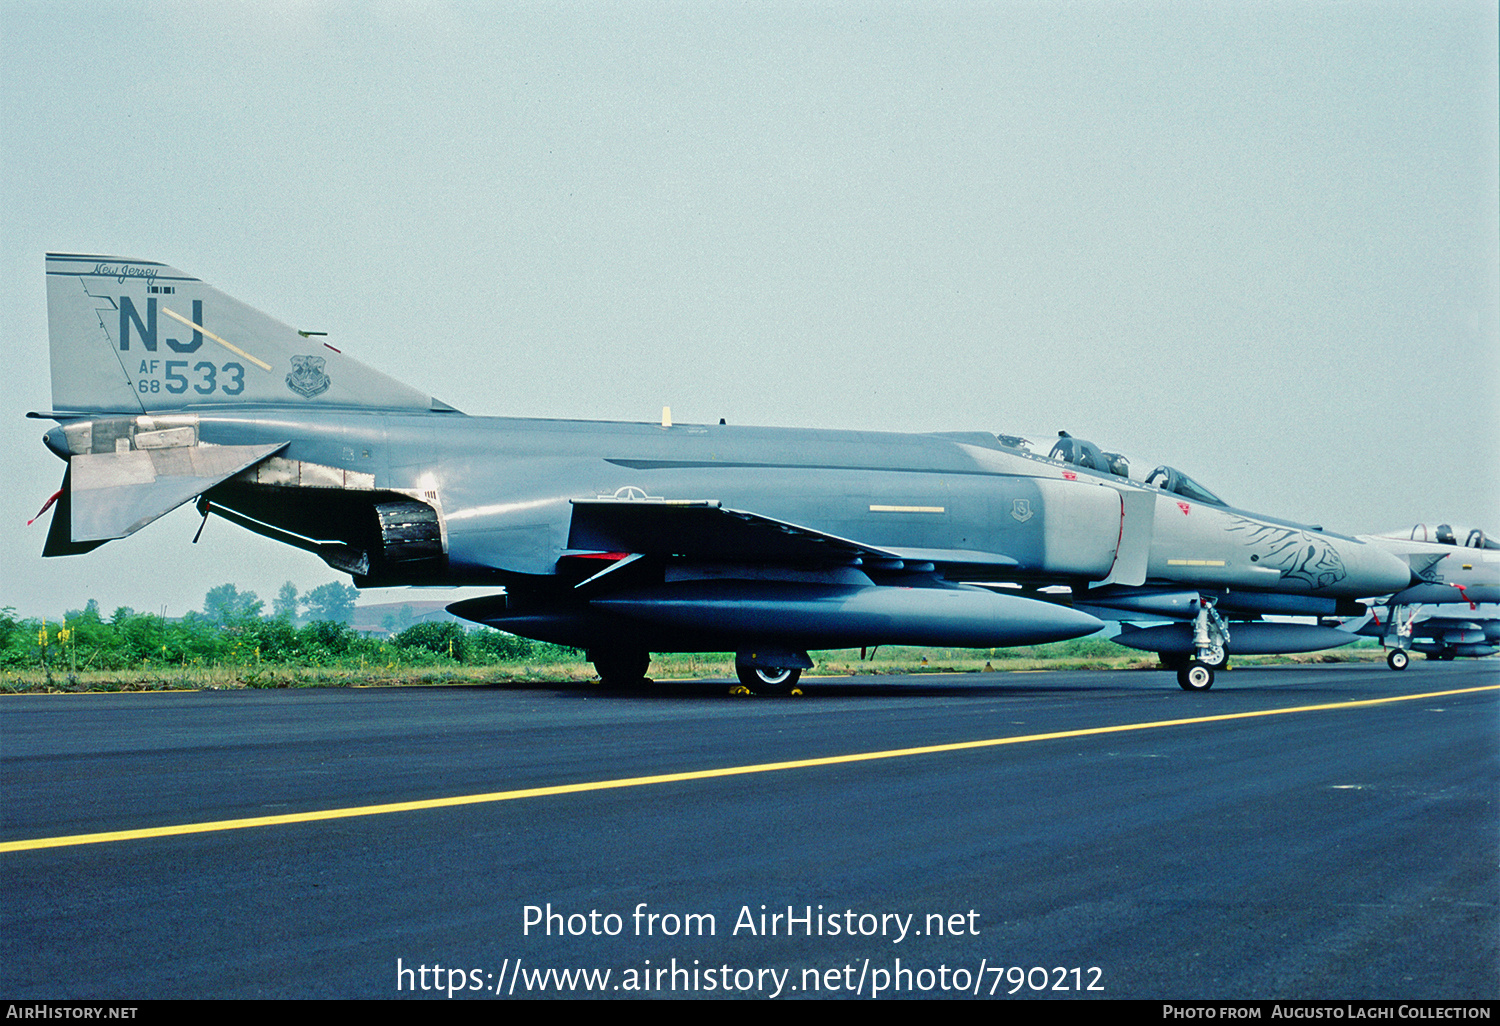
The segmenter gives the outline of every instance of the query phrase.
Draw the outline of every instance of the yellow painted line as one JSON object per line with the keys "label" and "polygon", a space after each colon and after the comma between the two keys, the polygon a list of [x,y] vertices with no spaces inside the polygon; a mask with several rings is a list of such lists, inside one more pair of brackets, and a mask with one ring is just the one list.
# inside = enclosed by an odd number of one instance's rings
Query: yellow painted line
{"label": "yellow painted line", "polygon": [[945,513],[945,506],[915,506],[893,505],[879,505],[873,504],[868,507],[871,512],[901,512],[924,513]]}
{"label": "yellow painted line", "polygon": [[164,306],[161,310],[171,317],[201,333],[238,355],[250,361],[266,371],[272,371],[272,366],[223,339],[185,317]]}
{"label": "yellow painted line", "polygon": [[248,818],[55,837],[18,840],[0,843],[0,853],[303,823],[491,803],[523,799],[837,765],[986,748],[1041,741],[1092,736],[1319,711],[1341,710],[1472,693],[1500,690],[1500,684],[1444,691],[1373,699],[1070,730],[1038,734],[673,773],[548,786],[487,793]]}

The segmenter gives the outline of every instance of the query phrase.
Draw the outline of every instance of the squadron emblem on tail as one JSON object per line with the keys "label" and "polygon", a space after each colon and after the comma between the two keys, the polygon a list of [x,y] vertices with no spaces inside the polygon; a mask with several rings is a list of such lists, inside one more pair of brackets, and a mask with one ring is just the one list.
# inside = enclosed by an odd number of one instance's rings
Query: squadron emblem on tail
{"label": "squadron emblem on tail", "polygon": [[332,382],[324,371],[325,361],[323,357],[312,355],[295,355],[291,357],[294,370],[285,377],[288,388],[305,398],[310,399],[328,390]]}

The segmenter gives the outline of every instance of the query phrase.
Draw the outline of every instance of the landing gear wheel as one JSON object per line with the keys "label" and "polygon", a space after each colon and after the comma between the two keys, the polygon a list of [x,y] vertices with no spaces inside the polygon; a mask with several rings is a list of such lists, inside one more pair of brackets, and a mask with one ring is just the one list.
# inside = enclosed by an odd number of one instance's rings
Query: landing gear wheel
{"label": "landing gear wheel", "polygon": [[791,692],[800,678],[801,668],[766,668],[740,665],[736,667],[738,677],[741,683],[755,693],[763,695],[785,695]]}
{"label": "landing gear wheel", "polygon": [[650,663],[650,653],[643,650],[622,649],[590,650],[589,657],[604,684],[611,686],[626,686],[636,684],[643,680]]}
{"label": "landing gear wheel", "polygon": [[1183,690],[1200,692],[1210,690],[1214,681],[1214,669],[1199,662],[1195,662],[1177,672],[1177,677],[1179,685]]}
{"label": "landing gear wheel", "polygon": [[1407,652],[1401,649],[1393,649],[1388,652],[1387,661],[1390,669],[1397,671],[1403,670],[1407,667],[1409,660]]}

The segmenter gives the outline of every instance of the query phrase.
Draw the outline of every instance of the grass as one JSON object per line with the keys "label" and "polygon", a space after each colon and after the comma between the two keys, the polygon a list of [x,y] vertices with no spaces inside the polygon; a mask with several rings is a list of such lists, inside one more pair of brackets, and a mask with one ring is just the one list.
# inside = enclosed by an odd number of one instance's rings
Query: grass
{"label": "grass", "polygon": [[[258,665],[254,663],[147,667],[125,670],[46,671],[37,667],[0,671],[0,694],[88,693],[319,687],[380,687],[501,683],[588,682],[596,679],[592,666],[580,657],[542,662],[513,662],[473,665],[444,661],[436,665],[334,666]],[[1156,657],[1097,639],[1083,640],[1025,648],[981,650],[885,646],[861,660],[859,649],[812,653],[815,664],[808,677],[932,673],[972,673],[1063,670],[1158,670]],[[733,678],[735,674],[733,653],[660,654],[653,659],[648,675],[659,680]],[[1359,644],[1327,652],[1285,656],[1236,657],[1231,665],[1243,666],[1282,663],[1368,662],[1384,660],[1382,649]]]}

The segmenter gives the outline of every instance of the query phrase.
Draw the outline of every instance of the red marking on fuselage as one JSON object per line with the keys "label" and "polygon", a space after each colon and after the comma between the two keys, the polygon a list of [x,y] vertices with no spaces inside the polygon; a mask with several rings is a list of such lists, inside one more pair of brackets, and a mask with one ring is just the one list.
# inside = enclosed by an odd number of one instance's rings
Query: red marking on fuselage
{"label": "red marking on fuselage", "polygon": [[1189,504],[1184,502],[1180,502],[1175,503],[1185,516],[1190,514],[1191,508]]}

